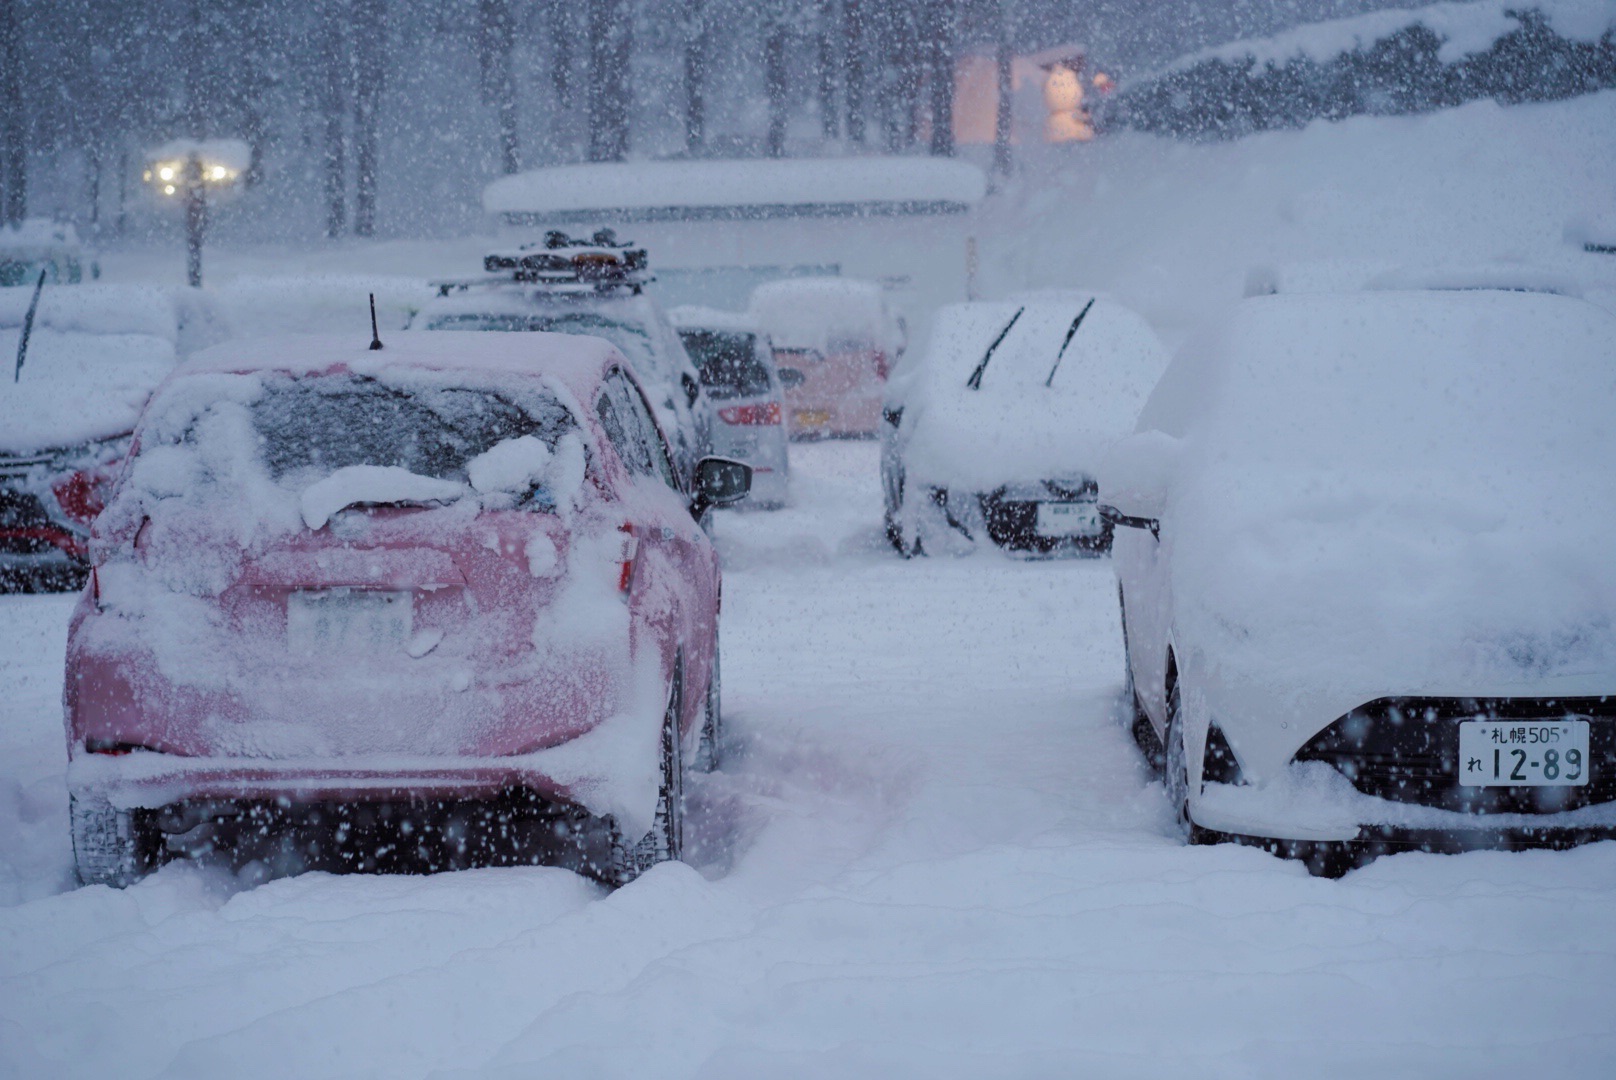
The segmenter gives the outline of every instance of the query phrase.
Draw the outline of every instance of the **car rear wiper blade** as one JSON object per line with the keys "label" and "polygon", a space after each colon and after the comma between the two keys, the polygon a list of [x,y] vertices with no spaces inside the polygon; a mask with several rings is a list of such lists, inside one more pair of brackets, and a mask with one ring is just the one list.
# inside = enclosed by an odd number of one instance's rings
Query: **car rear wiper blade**
{"label": "car rear wiper blade", "polygon": [[974,390],[979,390],[984,371],[994,353],[1024,312],[1026,308],[1022,307],[1015,313],[991,344],[967,381],[967,386]]}
{"label": "car rear wiper blade", "polygon": [[1052,386],[1053,379],[1068,347],[1075,334],[1097,298],[1091,298],[1078,314],[1071,324],[1055,360],[1045,384],[1047,388]]}

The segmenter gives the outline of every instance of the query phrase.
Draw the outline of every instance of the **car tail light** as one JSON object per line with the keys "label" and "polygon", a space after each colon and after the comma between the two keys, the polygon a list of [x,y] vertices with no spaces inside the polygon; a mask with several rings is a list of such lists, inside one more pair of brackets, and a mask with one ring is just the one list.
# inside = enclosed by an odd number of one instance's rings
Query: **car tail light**
{"label": "car tail light", "polygon": [[874,361],[876,373],[879,379],[883,381],[888,379],[890,367],[890,363],[888,355],[883,351],[874,353]]}
{"label": "car tail light", "polygon": [[77,522],[88,526],[99,514],[105,505],[104,477],[97,473],[78,471],[54,485],[52,490],[63,512]]}
{"label": "car tail light", "polygon": [[780,425],[782,420],[779,402],[770,402],[766,404],[734,406],[719,410],[720,417],[727,423],[734,425]]}
{"label": "car tail light", "polygon": [[621,537],[620,564],[618,582],[619,591],[626,600],[631,590],[636,562],[638,541],[634,533],[632,524],[626,523],[618,527]]}

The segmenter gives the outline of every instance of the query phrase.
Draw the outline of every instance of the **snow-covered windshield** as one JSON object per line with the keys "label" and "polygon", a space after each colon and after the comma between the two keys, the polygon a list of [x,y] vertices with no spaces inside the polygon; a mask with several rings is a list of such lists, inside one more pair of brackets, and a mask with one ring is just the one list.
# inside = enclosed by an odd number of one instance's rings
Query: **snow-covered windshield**
{"label": "snow-covered windshield", "polygon": [[732,397],[764,395],[770,391],[769,369],[757,358],[755,334],[747,333],[691,329],[679,331],[687,351],[699,369],[702,383],[713,397]]}
{"label": "snow-covered windshield", "polygon": [[518,405],[491,391],[443,388],[422,392],[386,386],[371,379],[345,375],[268,382],[263,395],[251,408],[253,424],[261,442],[264,461],[273,478],[316,478],[352,465],[400,467],[420,476],[465,480],[467,462],[501,442],[530,435],[540,438],[552,449],[563,434],[577,426],[570,412],[559,402],[547,396]]}

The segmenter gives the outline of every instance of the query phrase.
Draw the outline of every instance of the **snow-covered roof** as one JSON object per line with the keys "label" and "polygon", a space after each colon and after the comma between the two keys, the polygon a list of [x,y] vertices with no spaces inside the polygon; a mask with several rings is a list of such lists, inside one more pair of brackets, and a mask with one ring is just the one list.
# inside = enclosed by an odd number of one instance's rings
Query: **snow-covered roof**
{"label": "snow-covered roof", "polygon": [[13,382],[13,367],[21,328],[0,326],[0,452],[22,454],[72,447],[130,432],[149,394],[175,366],[174,343],[150,334],[97,334],[53,329],[35,324],[21,375]]}
{"label": "snow-covered roof", "polygon": [[1186,55],[1160,71],[1130,82],[1143,82],[1214,59],[1237,64],[1253,59],[1258,65],[1281,65],[1295,57],[1325,62],[1340,54],[1366,48],[1410,26],[1424,25],[1444,40],[1438,57],[1448,64],[1470,54],[1485,51],[1499,38],[1520,26],[1511,13],[1539,10],[1556,33],[1570,40],[1595,41],[1616,26],[1616,5],[1607,0],[1448,0],[1417,8],[1385,10],[1297,27],[1269,37],[1231,42]]}
{"label": "snow-covered roof", "polygon": [[0,451],[19,453],[73,446],[131,431],[147,396],[171,371],[188,348],[218,339],[224,332],[205,295],[195,290],[168,290],[150,286],[89,284],[60,287],[47,286],[41,293],[21,378],[11,380],[22,325],[34,290],[25,288],[0,289],[0,404]]}
{"label": "snow-covered roof", "polygon": [[872,281],[838,277],[803,277],[783,279],[758,286],[751,295],[748,312],[771,334],[777,344],[786,347],[816,348],[828,352],[830,338],[861,339],[880,345],[895,345],[896,332],[880,286]]}
{"label": "snow-covered roof", "polygon": [[513,222],[676,219],[716,217],[755,218],[960,212],[983,199],[988,184],[982,170],[969,162],[925,157],[851,157],[820,159],[599,163],[551,167],[500,178],[484,188],[484,210]]}
{"label": "snow-covered roof", "polygon": [[668,317],[677,329],[694,329],[736,333],[761,333],[761,325],[751,313],[731,311],[696,305],[681,305],[668,309]]}
{"label": "snow-covered roof", "polygon": [[202,351],[175,370],[172,380],[208,373],[280,372],[302,375],[344,368],[364,375],[395,367],[501,375],[554,376],[574,390],[591,389],[605,366],[621,357],[616,348],[602,339],[578,335],[525,332],[448,333],[427,331],[392,331],[383,336],[384,348],[373,351],[364,335],[294,334],[233,341]]}

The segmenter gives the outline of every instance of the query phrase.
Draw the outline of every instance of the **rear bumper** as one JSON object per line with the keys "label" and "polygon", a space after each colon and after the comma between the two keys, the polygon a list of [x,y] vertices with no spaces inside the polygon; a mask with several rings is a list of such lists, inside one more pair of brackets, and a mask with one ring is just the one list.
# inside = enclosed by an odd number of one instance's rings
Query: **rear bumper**
{"label": "rear bumper", "polygon": [[1197,844],[1233,843],[1260,848],[1280,857],[1302,861],[1315,876],[1338,877],[1381,856],[1413,851],[1447,854],[1481,850],[1516,851],[1544,849],[1561,850],[1605,840],[1616,840],[1616,824],[1608,825],[1508,827],[1504,828],[1432,829],[1387,826],[1363,827],[1352,840],[1307,840],[1285,839],[1230,832],[1194,825],[1190,842]]}
{"label": "rear bumper", "polygon": [[569,775],[564,782],[541,764],[546,751],[507,758],[388,758],[277,761],[230,758],[197,758],[135,750],[122,755],[80,754],[69,761],[68,788],[75,797],[104,799],[120,809],[155,809],[197,800],[243,800],[295,805],[325,803],[381,803],[402,800],[447,800],[470,801],[495,798],[509,791],[526,791],[554,803],[578,804],[577,792],[598,779]]}

